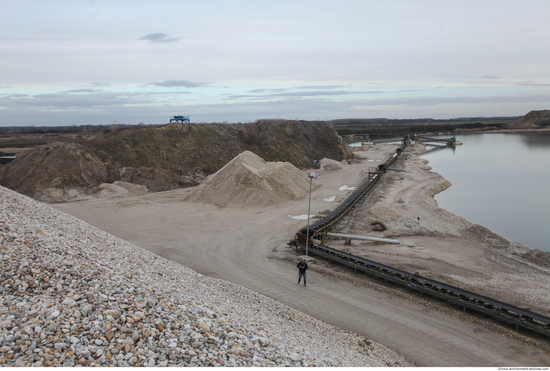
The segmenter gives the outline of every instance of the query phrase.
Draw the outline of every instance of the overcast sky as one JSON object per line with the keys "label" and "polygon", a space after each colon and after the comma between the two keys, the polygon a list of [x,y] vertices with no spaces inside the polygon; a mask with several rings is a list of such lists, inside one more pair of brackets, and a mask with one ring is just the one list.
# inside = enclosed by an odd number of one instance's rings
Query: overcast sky
{"label": "overcast sky", "polygon": [[416,0],[397,1],[253,0],[210,1],[24,0],[0,0],[0,125],[54,125],[166,123],[172,115],[189,114],[192,122],[244,122],[264,118],[327,120],[339,118],[443,118],[523,115],[534,109],[550,109],[550,1]]}

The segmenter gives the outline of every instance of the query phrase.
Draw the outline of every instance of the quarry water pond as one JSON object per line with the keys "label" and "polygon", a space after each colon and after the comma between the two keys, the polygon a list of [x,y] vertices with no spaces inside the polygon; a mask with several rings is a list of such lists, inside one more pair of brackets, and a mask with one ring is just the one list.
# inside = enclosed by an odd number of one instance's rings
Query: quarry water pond
{"label": "quarry water pond", "polygon": [[465,144],[456,148],[428,146],[426,151],[421,157],[427,159],[434,172],[438,173],[452,183],[452,187],[434,196],[440,207],[485,227],[511,241],[519,242],[542,251],[550,251],[550,131],[456,135],[457,139]]}

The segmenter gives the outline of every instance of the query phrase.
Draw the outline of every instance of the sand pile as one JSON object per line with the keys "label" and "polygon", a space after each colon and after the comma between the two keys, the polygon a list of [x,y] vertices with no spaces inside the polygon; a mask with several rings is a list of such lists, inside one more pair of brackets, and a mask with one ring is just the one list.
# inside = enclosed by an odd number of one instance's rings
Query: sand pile
{"label": "sand pile", "polygon": [[335,171],[340,170],[343,168],[343,164],[341,162],[326,158],[324,158],[320,161],[321,165],[321,168],[326,171]]}
{"label": "sand pile", "polygon": [[142,195],[148,193],[149,191],[147,187],[143,185],[134,184],[126,182],[120,181],[116,181],[112,184],[104,183],[99,186],[100,191],[99,194],[100,197],[110,197],[131,196]]}
{"label": "sand pile", "polygon": [[264,206],[277,204],[286,201],[305,198],[309,191],[309,179],[307,175],[288,162],[267,162],[255,154],[249,151],[245,151],[240,154],[216,173],[210,176],[190,194],[184,198],[184,201],[190,201],[227,206]]}

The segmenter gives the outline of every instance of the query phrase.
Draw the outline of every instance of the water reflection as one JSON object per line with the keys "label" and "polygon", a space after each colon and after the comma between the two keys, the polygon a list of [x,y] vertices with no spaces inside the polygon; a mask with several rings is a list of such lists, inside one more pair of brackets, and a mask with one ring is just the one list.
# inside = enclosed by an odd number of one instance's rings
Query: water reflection
{"label": "water reflection", "polygon": [[530,147],[537,148],[537,147],[546,148],[550,147],[550,131],[544,131],[546,132],[541,132],[525,133],[517,134],[526,145]]}
{"label": "water reflection", "polygon": [[424,155],[426,155],[434,152],[447,150],[452,151],[453,155],[455,153],[456,149],[456,147],[454,146],[440,145],[435,145],[431,146],[427,146],[427,148],[425,152],[424,151]]}
{"label": "water reflection", "polygon": [[461,135],[456,138],[465,144],[452,150],[441,148],[428,149],[422,156],[430,161],[430,166],[454,185],[436,196],[439,206],[476,223],[483,225],[512,241],[518,241],[540,250],[549,251],[550,233],[548,211],[550,207],[550,198],[547,194],[550,190],[550,132],[536,132],[532,133],[502,133]]}

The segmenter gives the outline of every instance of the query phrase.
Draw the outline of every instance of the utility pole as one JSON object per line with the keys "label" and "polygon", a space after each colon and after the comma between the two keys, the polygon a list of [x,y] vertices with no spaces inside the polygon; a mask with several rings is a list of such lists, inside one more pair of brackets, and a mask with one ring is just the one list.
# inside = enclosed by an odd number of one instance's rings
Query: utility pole
{"label": "utility pole", "polygon": [[307,223],[306,240],[306,258],[308,255],[309,233],[310,215],[311,194],[312,186],[312,180],[318,178],[319,174],[311,172],[309,176],[310,180],[309,200],[308,205]]}

